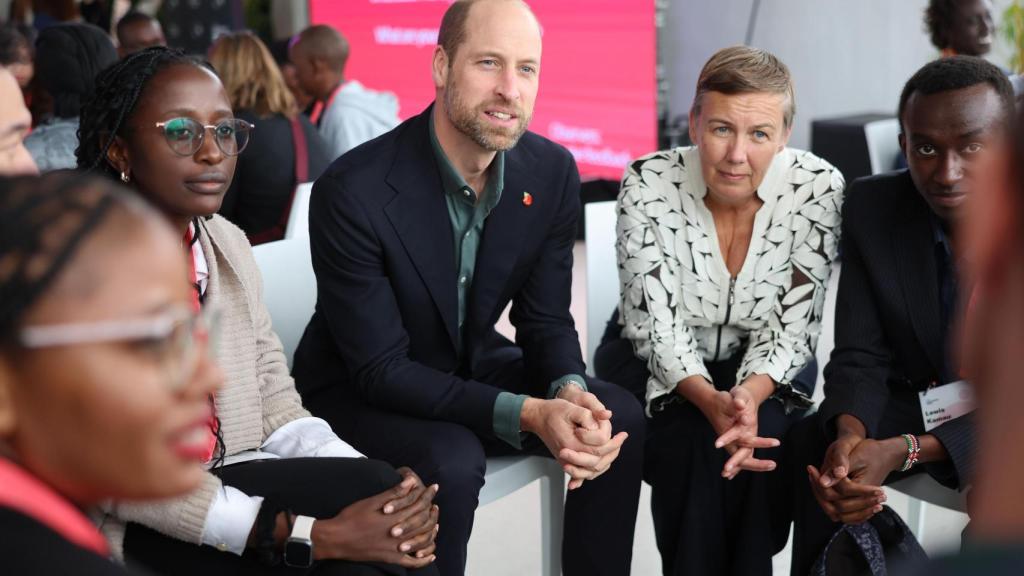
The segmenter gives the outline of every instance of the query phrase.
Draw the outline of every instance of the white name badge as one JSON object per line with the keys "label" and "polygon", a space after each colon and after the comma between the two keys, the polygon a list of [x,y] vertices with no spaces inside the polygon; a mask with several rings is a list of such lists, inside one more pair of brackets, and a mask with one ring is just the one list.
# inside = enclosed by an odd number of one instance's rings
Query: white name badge
{"label": "white name badge", "polygon": [[919,396],[925,430],[929,432],[940,425],[969,413],[975,409],[975,400],[973,388],[968,382],[962,380],[936,387],[920,392]]}

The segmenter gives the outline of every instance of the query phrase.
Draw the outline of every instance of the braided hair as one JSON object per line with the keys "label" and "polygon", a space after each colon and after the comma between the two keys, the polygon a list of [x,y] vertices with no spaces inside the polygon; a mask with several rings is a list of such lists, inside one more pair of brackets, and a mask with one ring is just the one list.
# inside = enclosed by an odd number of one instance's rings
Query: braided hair
{"label": "braided hair", "polygon": [[65,270],[77,257],[80,246],[99,229],[116,206],[136,208],[152,214],[152,209],[106,180],[93,177],[83,177],[61,170],[41,177],[27,176],[0,179],[0,349],[17,345],[18,331],[25,316],[50,289]]}
{"label": "braided hair", "polygon": [[[148,84],[160,71],[176,65],[190,65],[217,73],[208,62],[188,55],[182,50],[158,46],[145,49],[127,56],[101,72],[96,79],[93,95],[82,108],[78,133],[79,145],[76,151],[77,167],[86,172],[100,174],[115,180],[119,178],[118,172],[107,159],[107,154],[115,139],[129,120]],[[226,453],[219,416],[215,427],[216,447],[213,468],[218,468],[223,464]],[[193,236],[193,242],[198,241],[198,233]],[[201,229],[197,224],[195,230]]]}
{"label": "braided hair", "polygon": [[76,151],[78,169],[105,175],[116,180],[120,175],[107,159],[107,154],[115,138],[119,135],[134,111],[145,88],[151,79],[162,70],[175,65],[189,65],[215,71],[209,63],[187,54],[180,50],[163,47],[151,47],[127,56],[102,71],[96,79],[94,92],[82,108],[79,129],[79,145]]}

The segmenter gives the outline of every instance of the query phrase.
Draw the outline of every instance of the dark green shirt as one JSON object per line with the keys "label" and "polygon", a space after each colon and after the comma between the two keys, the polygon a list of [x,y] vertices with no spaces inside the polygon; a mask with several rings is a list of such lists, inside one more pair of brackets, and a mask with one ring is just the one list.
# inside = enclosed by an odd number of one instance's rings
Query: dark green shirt
{"label": "dark green shirt", "polygon": [[[458,313],[457,348],[460,359],[463,352],[463,325],[466,317],[467,303],[474,276],[478,251],[487,217],[500,200],[504,185],[504,152],[498,151],[490,166],[486,187],[479,196],[465,181],[448,159],[436,136],[433,117],[431,113],[429,126],[432,147],[439,169],[452,228],[457,279],[458,299]],[[500,392],[495,402],[493,418],[493,426],[496,436],[516,448],[520,448],[523,436],[520,425],[520,416],[523,404],[528,397],[507,392]],[[549,397],[553,398],[567,382],[573,381],[585,389],[585,380],[580,376],[570,374],[556,380],[549,389]]]}

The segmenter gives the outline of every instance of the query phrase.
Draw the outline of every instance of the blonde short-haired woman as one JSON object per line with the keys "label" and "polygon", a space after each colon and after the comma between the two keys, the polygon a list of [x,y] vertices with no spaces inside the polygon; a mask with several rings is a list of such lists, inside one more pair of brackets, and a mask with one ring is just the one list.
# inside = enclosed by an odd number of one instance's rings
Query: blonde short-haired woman
{"label": "blonde short-haired woman", "polygon": [[632,161],[624,177],[618,203],[617,245],[621,291],[618,324],[613,324],[594,360],[598,376],[644,394],[649,418],[644,478],[652,485],[652,511],[665,574],[771,574],[771,556],[785,545],[789,521],[778,440],[810,405],[810,386],[796,384],[797,376],[812,363],[832,260],[836,259],[843,178],[835,168],[810,153],[787,147],[796,106],[789,70],[773,54],[754,48],[739,46],[721,50],[708,61],[699,78],[690,118],[690,137],[696,145],[656,152]]}

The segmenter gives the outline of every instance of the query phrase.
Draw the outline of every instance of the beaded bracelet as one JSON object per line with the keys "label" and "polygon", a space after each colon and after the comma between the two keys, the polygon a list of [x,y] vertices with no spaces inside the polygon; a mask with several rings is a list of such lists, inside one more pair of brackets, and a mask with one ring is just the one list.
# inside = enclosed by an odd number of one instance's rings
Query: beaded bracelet
{"label": "beaded bracelet", "polygon": [[920,444],[918,438],[912,434],[903,434],[901,436],[907,444],[908,453],[905,461],[900,471],[901,472],[909,471],[918,461],[920,452]]}

